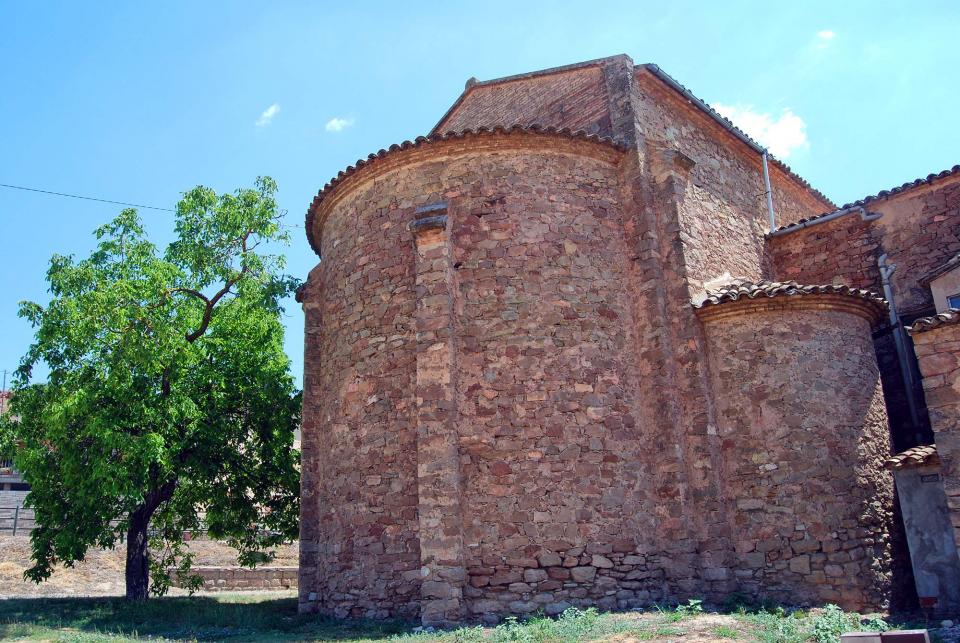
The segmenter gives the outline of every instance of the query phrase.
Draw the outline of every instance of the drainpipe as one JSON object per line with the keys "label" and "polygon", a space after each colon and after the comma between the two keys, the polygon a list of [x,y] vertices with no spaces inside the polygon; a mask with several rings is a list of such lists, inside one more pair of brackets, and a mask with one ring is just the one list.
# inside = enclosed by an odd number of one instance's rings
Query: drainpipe
{"label": "drainpipe", "polygon": [[853,206],[851,207],[842,209],[823,216],[815,217],[799,223],[793,224],[781,230],[777,230],[770,233],[770,237],[777,236],[791,233],[810,226],[822,224],[840,217],[852,212],[858,212],[864,221],[872,221],[880,218],[882,213],[869,213],[861,206]]}
{"label": "drainpipe", "polygon": [[878,266],[881,277],[883,292],[889,308],[889,322],[891,326],[900,368],[906,391],[906,396],[912,423],[915,431],[919,429],[920,423],[919,416],[914,395],[914,380],[906,352],[906,340],[904,336],[904,330],[898,316],[892,288],[889,277],[895,272],[896,266],[887,262],[887,254],[883,253],[878,259]]}
{"label": "drainpipe", "polygon": [[771,186],[768,165],[768,152],[765,148],[762,153],[762,164],[764,184],[768,216],[769,220],[770,232],[772,232],[776,229],[776,225]]}

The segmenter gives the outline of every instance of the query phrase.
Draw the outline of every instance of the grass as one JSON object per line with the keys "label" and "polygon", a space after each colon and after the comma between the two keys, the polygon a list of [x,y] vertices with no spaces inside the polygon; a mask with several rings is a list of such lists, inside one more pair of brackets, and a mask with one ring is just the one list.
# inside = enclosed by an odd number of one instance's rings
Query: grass
{"label": "grass", "polygon": [[69,599],[15,599],[0,601],[0,640],[92,642],[109,641],[289,641],[293,640],[368,641],[476,643],[624,640],[672,640],[689,635],[701,641],[739,640],[784,643],[827,643],[838,641],[840,632],[858,629],[888,629],[886,622],[865,619],[832,606],[814,612],[786,611],[781,608],[749,610],[740,607],[725,615],[705,612],[699,600],[673,608],[660,607],[641,613],[605,614],[593,609],[569,609],[556,619],[538,616],[522,621],[511,617],[497,627],[465,627],[450,631],[422,631],[412,623],[392,622],[343,621],[296,613],[296,597],[284,594],[225,594],[153,599],[139,605],[113,598]]}

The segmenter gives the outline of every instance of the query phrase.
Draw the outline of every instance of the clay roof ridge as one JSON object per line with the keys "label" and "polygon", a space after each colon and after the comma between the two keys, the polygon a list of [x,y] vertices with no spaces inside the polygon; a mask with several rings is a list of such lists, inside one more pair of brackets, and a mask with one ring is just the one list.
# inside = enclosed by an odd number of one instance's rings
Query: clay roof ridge
{"label": "clay roof ridge", "polygon": [[904,193],[918,187],[931,184],[941,179],[960,174],[960,163],[948,169],[922,177],[887,190],[882,190],[876,194],[870,195],[829,212],[825,212],[814,216],[805,218],[777,228],[774,233],[800,228],[806,223],[814,222],[825,217],[844,211],[862,207],[870,203]]}
{"label": "clay roof ridge", "polygon": [[823,294],[838,294],[854,296],[866,301],[880,309],[886,310],[886,301],[870,291],[851,287],[846,285],[827,284],[823,285],[801,285],[794,281],[779,282],[764,280],[754,282],[750,281],[733,283],[708,290],[704,299],[698,302],[691,302],[695,309],[700,309],[742,299],[755,299],[760,297],[797,296]]}
{"label": "clay roof ridge", "polygon": [[952,308],[936,315],[922,318],[915,320],[908,330],[911,334],[928,331],[942,326],[953,325],[960,323],[960,309]]}
{"label": "clay roof ridge", "polygon": [[911,448],[888,458],[884,464],[887,469],[901,469],[916,466],[935,465],[939,463],[939,457],[936,445],[923,445]]}
{"label": "clay roof ridge", "polygon": [[654,76],[686,97],[698,108],[716,121],[729,132],[761,154],[767,151],[769,161],[780,169],[827,204],[835,206],[835,203],[819,190],[815,188],[805,179],[792,170],[786,163],[769,154],[768,150],[708,104],[654,63],[647,63],[639,66],[651,72]]}
{"label": "clay roof ridge", "polygon": [[312,229],[316,210],[329,192],[340,183],[364,167],[372,164],[398,151],[417,148],[427,144],[451,140],[496,135],[529,134],[560,137],[607,145],[621,151],[625,150],[624,146],[611,138],[568,128],[558,128],[551,126],[532,125],[528,126],[517,125],[482,127],[416,137],[413,141],[407,140],[370,154],[366,159],[359,159],[353,164],[342,170],[319,190],[308,208],[305,219],[306,232],[310,246],[320,256],[319,245],[313,237]]}

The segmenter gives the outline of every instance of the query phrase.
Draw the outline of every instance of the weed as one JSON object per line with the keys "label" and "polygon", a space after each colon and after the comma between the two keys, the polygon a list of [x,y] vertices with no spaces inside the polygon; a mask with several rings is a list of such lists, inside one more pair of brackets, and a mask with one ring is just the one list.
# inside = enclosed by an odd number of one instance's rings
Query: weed
{"label": "weed", "polygon": [[734,628],[726,625],[717,626],[714,630],[714,634],[719,638],[734,639],[738,638],[739,632]]}
{"label": "weed", "polygon": [[694,616],[703,613],[702,600],[693,599],[689,599],[686,605],[678,605],[675,611],[683,617]]}
{"label": "weed", "polygon": [[845,632],[860,629],[860,615],[846,613],[839,607],[833,604],[828,604],[823,611],[812,618],[812,634],[817,643],[834,643],[839,640],[841,634]]}

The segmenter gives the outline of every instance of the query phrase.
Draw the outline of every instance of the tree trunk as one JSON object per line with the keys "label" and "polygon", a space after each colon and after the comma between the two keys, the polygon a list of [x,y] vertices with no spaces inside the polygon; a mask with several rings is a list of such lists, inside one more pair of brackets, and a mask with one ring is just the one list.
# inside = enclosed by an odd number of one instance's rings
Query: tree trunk
{"label": "tree trunk", "polygon": [[127,554],[125,572],[126,598],[130,600],[144,600],[148,597],[149,581],[149,560],[147,530],[152,512],[146,505],[141,505],[130,515],[130,523],[127,535]]}
{"label": "tree trunk", "polygon": [[148,546],[148,528],[152,517],[161,504],[171,499],[177,486],[177,481],[173,480],[151,490],[147,495],[143,504],[139,505],[130,515],[127,537],[127,554],[125,572],[126,598],[130,600],[144,600],[148,598],[150,564]]}

